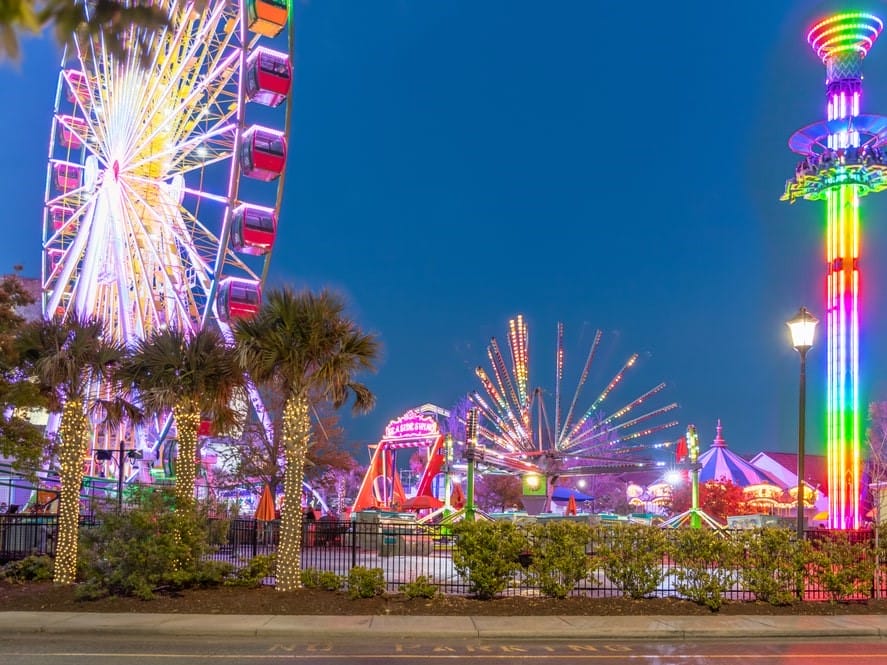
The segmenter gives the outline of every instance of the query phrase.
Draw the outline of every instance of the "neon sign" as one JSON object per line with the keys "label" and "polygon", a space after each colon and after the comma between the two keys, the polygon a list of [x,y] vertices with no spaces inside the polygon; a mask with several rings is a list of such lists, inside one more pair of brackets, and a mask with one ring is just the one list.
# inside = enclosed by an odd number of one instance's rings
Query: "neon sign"
{"label": "neon sign", "polygon": [[400,417],[389,422],[384,431],[384,440],[420,439],[425,438],[430,438],[439,436],[439,431],[438,426],[433,417],[423,415],[414,410],[410,410]]}

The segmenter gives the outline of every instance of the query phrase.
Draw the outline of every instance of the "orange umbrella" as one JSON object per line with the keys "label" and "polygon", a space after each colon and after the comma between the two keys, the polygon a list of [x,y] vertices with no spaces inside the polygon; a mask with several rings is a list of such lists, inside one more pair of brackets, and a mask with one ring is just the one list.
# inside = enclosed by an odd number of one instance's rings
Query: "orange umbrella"
{"label": "orange umbrella", "polygon": [[450,502],[452,506],[458,510],[464,507],[466,499],[463,491],[460,484],[455,484],[451,492],[450,498]]}
{"label": "orange umbrella", "polygon": [[274,499],[271,490],[270,485],[266,484],[264,488],[257,507],[255,515],[255,519],[261,521],[271,521],[275,519],[276,515]]}
{"label": "orange umbrella", "polygon": [[575,497],[572,493],[569,497],[568,503],[566,509],[566,515],[577,515],[577,509]]}

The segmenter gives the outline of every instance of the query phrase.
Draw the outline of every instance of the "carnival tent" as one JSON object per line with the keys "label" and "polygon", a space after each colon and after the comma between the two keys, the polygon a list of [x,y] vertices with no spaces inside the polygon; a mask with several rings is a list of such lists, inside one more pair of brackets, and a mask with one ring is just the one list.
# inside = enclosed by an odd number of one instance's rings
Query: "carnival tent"
{"label": "carnival tent", "polygon": [[768,484],[773,482],[764,473],[757,469],[744,459],[728,449],[727,444],[722,435],[722,426],[719,419],[716,430],[716,436],[710,448],[698,458],[701,466],[699,477],[701,483],[724,480],[729,481],[740,487],[747,487],[751,485]]}

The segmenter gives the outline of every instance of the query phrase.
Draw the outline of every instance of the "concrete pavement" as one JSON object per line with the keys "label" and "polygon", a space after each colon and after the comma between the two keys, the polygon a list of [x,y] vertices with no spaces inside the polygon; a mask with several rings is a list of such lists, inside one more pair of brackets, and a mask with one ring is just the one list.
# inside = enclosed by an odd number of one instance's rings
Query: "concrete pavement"
{"label": "concrete pavement", "polygon": [[710,616],[517,616],[510,617],[468,616],[348,616],[176,614],[57,612],[0,612],[0,635],[35,633],[70,634],[160,635],[329,638],[336,637],[398,638],[423,637],[519,639],[612,639],[674,640],[772,638],[887,638],[887,615],[793,616],[714,615]]}

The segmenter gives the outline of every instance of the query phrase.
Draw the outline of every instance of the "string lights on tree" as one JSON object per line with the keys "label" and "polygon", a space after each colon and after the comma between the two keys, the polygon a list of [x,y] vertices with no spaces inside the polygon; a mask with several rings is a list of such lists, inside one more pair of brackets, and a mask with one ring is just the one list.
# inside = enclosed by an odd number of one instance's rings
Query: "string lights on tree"
{"label": "string lights on tree", "polygon": [[64,406],[59,431],[59,459],[61,488],[58,518],[59,522],[58,535],[54,565],[54,582],[61,584],[72,584],[76,581],[80,500],[79,491],[83,477],[83,461],[87,448],[88,422],[83,409],[83,402],[78,399],[69,399]]}
{"label": "string lights on tree", "polygon": [[200,412],[192,400],[185,399],[181,405],[173,408],[173,413],[176,426],[178,441],[178,453],[175,469],[177,506],[181,509],[187,509],[194,500],[194,491],[197,472],[197,454],[198,432],[200,421]]}
{"label": "string lights on tree", "polygon": [[280,591],[293,591],[301,588],[301,555],[303,523],[301,496],[304,473],[304,462],[311,438],[311,426],[307,399],[302,394],[288,399],[282,414],[282,439],[288,447],[286,467],[284,471],[284,495],[286,499],[281,511],[280,542],[278,550],[276,582],[276,588]]}

